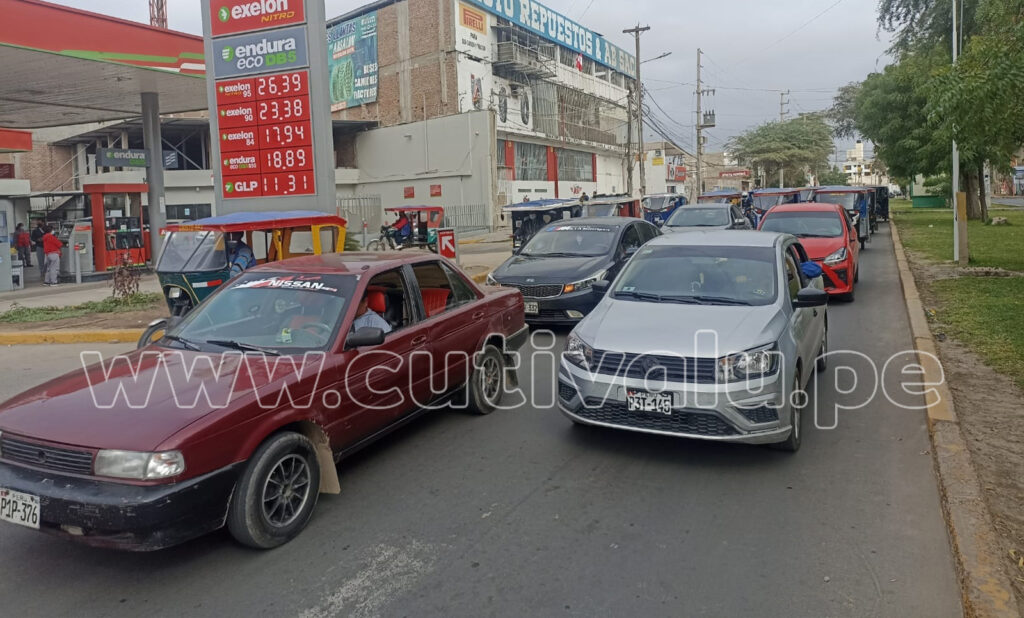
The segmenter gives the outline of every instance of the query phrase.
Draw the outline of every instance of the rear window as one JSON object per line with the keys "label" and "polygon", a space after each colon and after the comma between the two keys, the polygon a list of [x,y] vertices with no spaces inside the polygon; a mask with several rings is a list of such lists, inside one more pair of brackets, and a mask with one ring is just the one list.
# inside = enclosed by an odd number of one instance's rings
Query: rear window
{"label": "rear window", "polygon": [[792,234],[798,237],[816,238],[827,237],[839,237],[843,235],[843,225],[839,212],[778,212],[774,211],[767,214],[761,226],[761,230]]}

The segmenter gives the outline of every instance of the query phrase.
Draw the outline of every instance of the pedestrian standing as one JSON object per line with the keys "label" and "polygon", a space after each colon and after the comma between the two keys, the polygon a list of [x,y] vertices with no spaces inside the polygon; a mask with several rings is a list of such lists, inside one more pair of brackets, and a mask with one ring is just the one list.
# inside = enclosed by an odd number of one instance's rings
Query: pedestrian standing
{"label": "pedestrian standing", "polygon": [[53,233],[53,228],[47,225],[44,229],[43,243],[45,258],[45,269],[44,284],[50,286],[54,286],[58,285],[59,267],[61,252],[63,244]]}
{"label": "pedestrian standing", "polygon": [[32,229],[30,236],[32,244],[35,250],[37,262],[40,272],[40,278],[45,277],[45,265],[43,241],[43,237],[45,233],[42,219],[36,219],[36,227]]}
{"label": "pedestrian standing", "polygon": [[32,266],[31,261],[31,241],[29,233],[24,229],[24,224],[20,223],[16,225],[15,236],[15,243],[18,256],[22,263],[23,268]]}

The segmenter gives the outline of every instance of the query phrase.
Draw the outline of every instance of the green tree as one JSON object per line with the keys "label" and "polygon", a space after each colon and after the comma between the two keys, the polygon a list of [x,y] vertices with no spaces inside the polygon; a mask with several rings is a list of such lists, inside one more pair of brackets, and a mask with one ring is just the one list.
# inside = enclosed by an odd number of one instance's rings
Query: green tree
{"label": "green tree", "polygon": [[834,166],[829,170],[818,175],[817,181],[819,186],[844,186],[848,184],[848,178],[847,174]]}
{"label": "green tree", "polygon": [[857,133],[856,120],[855,114],[857,97],[862,87],[862,82],[852,82],[844,86],[840,87],[833,101],[833,105],[825,114],[827,119],[832,126],[835,139],[846,139],[855,137]]}
{"label": "green tree", "polygon": [[823,114],[802,114],[795,119],[779,122],[770,122],[751,129],[731,140],[727,146],[728,150],[744,165],[761,168],[768,186],[777,186],[780,167],[787,173],[787,184],[800,187],[805,183],[807,172],[815,173],[828,167],[828,156],[832,150],[831,130],[824,120]]}

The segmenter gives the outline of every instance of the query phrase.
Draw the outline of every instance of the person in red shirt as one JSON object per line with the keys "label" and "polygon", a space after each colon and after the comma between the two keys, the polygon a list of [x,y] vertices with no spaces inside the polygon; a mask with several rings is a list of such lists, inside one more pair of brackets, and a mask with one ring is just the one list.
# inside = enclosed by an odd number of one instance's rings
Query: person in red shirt
{"label": "person in red shirt", "polygon": [[58,285],[59,269],[60,258],[63,244],[53,233],[53,228],[50,226],[46,226],[43,238],[43,247],[45,263],[45,268],[44,285],[53,286]]}
{"label": "person in red shirt", "polygon": [[31,241],[29,233],[24,228],[24,224],[20,223],[16,225],[15,236],[15,244],[19,258],[22,262],[23,267],[31,267]]}

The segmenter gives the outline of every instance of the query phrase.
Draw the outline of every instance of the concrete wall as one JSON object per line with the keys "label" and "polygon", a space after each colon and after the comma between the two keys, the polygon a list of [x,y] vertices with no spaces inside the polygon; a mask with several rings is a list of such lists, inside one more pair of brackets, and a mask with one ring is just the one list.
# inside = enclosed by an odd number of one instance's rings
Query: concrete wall
{"label": "concrete wall", "polygon": [[[489,209],[494,221],[496,182],[494,177],[496,136],[492,112],[479,111],[384,128],[358,134],[356,152],[359,180],[356,195],[380,195],[384,206],[465,204],[480,205]],[[440,185],[442,196],[430,197],[431,185]],[[416,195],[412,198],[404,198],[406,188],[411,188]]]}

